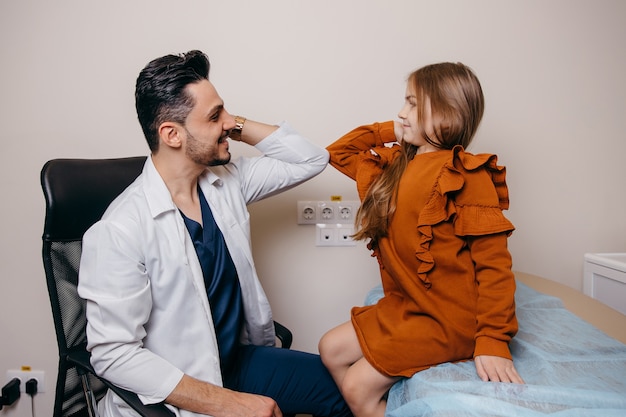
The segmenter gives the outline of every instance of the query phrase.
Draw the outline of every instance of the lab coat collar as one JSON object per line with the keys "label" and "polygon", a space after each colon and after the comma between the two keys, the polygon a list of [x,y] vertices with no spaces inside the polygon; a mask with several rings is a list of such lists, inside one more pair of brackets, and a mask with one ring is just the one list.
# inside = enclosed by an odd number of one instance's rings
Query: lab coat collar
{"label": "lab coat collar", "polygon": [[[164,181],[155,166],[151,155],[147,159],[143,169],[144,189],[151,215],[155,218],[164,213],[178,210],[172,199],[169,191]],[[212,185],[220,186],[224,183],[221,178],[209,169],[208,169],[200,176],[205,178]]]}

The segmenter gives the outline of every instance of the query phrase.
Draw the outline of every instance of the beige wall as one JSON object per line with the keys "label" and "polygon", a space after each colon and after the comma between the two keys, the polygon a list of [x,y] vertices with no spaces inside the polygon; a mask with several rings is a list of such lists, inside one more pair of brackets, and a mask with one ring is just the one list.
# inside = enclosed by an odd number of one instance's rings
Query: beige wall
{"label": "beige wall", "polygon": [[[518,228],[510,240],[515,269],[543,276],[581,290],[584,252],[626,251],[625,137],[626,71],[626,2],[619,0],[434,1],[280,0],[253,1],[163,0],[60,1],[4,0],[0,3],[0,123],[1,129],[0,182],[2,188],[0,258],[0,379],[4,384],[6,371],[26,364],[46,372],[46,393],[35,398],[36,415],[50,415],[56,370],[56,347],[40,258],[44,204],[39,184],[39,171],[46,160],[59,157],[113,157],[147,153],[134,113],[133,92],[135,76],[147,61],[159,55],[197,48],[208,53],[213,63],[212,78],[231,112],[274,123],[285,119],[323,147],[355,125],[395,118],[403,100],[405,76],[414,68],[440,60],[462,61],[475,69],[484,86],[488,108],[472,152],[494,152],[507,167],[511,198],[510,218]],[[350,306],[360,303],[368,289],[378,281],[376,263],[361,244],[353,248],[315,248],[313,227],[296,225],[295,210],[298,199],[327,199],[331,194],[356,199],[353,184],[330,167],[317,178],[282,195],[252,206],[254,246],[258,267],[278,319],[295,331],[295,348],[316,352],[317,341],[325,330],[347,319]],[[0,413],[8,417],[30,416],[30,402],[27,398]],[[236,154],[250,151],[233,146]]]}

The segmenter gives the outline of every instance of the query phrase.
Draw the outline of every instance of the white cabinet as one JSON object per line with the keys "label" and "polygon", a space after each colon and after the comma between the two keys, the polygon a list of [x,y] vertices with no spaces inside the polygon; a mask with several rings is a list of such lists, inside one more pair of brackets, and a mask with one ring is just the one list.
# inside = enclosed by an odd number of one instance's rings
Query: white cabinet
{"label": "white cabinet", "polygon": [[587,295],[601,302],[626,315],[626,253],[589,253],[584,255],[584,271],[583,292]]}

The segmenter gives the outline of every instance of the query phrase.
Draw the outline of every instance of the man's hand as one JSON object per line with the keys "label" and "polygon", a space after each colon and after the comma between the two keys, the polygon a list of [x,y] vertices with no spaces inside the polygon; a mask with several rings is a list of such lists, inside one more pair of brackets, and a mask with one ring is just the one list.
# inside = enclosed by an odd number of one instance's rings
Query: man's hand
{"label": "man's hand", "polygon": [[275,401],[268,397],[257,395],[231,391],[234,401],[230,406],[226,404],[223,412],[213,414],[216,417],[282,417],[282,413]]}
{"label": "man's hand", "polygon": [[513,361],[505,358],[494,356],[484,355],[476,356],[474,360],[478,376],[484,381],[501,382],[506,382],[523,384],[524,382],[517,372],[513,364]]}
{"label": "man's hand", "polygon": [[166,402],[176,407],[203,414],[211,415],[215,417],[282,417],[282,413],[275,401],[271,398],[259,395],[237,392],[198,380],[185,374],[172,393],[166,398]]}

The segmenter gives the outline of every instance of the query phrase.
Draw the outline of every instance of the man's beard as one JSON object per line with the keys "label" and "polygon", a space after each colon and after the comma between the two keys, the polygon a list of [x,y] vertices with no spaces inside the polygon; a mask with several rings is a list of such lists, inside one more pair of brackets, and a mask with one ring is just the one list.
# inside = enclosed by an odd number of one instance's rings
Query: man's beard
{"label": "man's beard", "polygon": [[228,164],[231,159],[231,155],[228,151],[226,157],[219,157],[219,147],[228,137],[227,133],[221,136],[217,143],[216,147],[212,148],[211,152],[207,156],[207,151],[193,135],[187,130],[187,144],[188,144],[186,152],[187,156],[196,163],[207,166],[218,166]]}
{"label": "man's beard", "polygon": [[216,158],[206,164],[208,166],[216,166],[225,165],[229,163],[231,159],[231,155],[229,151],[228,156],[229,157],[223,158]]}

